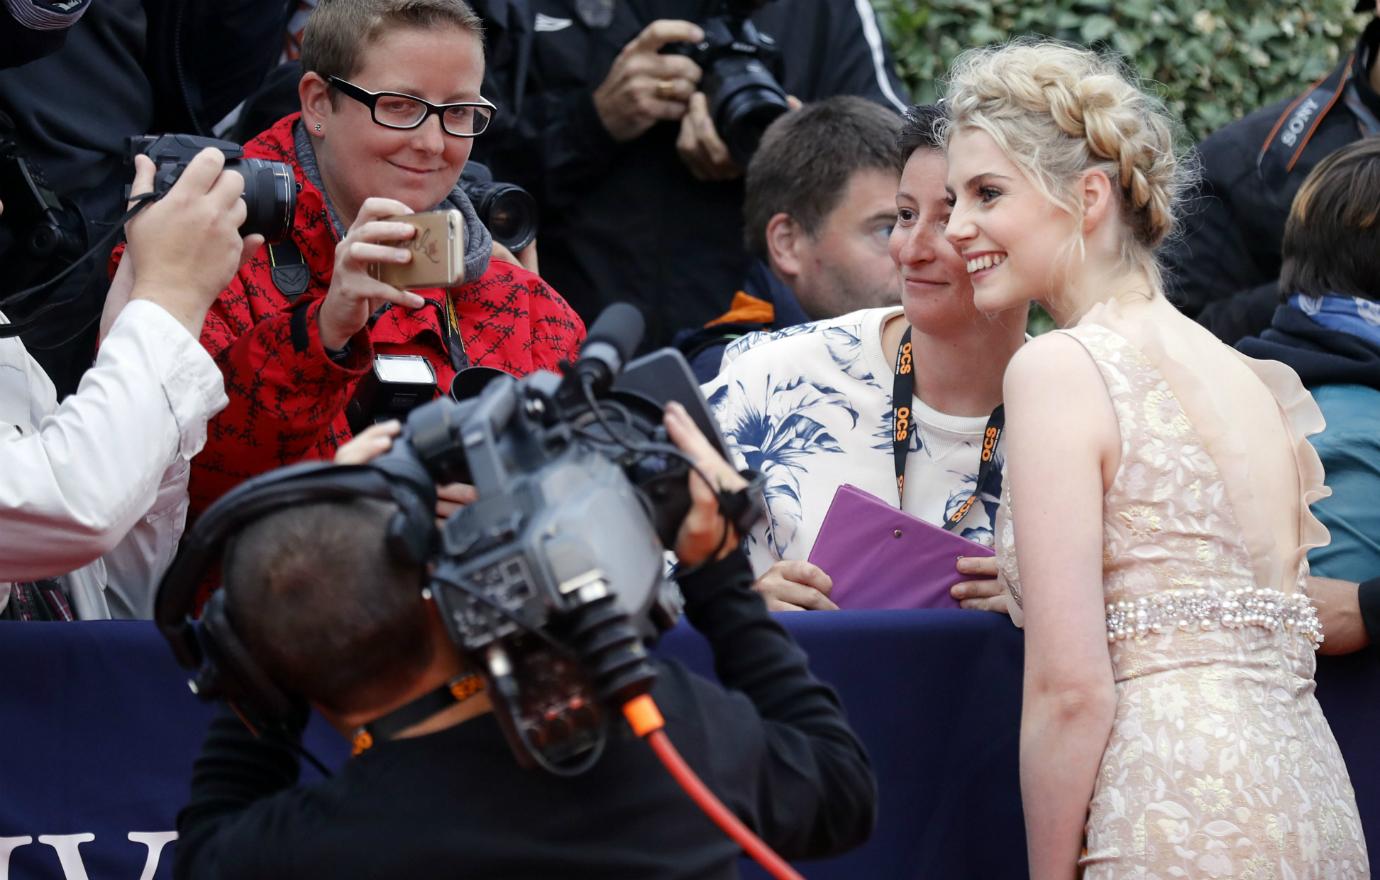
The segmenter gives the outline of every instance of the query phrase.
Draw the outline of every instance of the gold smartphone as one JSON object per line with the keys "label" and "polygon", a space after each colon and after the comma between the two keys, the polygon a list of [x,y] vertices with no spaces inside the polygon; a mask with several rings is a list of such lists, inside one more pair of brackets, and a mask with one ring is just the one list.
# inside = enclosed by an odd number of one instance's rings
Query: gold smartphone
{"label": "gold smartphone", "polygon": [[391,221],[407,223],[417,228],[417,233],[409,240],[396,244],[410,250],[413,258],[407,263],[373,263],[369,270],[372,277],[398,288],[419,288],[450,287],[462,282],[464,271],[464,248],[463,219],[459,210],[449,209],[392,217]]}

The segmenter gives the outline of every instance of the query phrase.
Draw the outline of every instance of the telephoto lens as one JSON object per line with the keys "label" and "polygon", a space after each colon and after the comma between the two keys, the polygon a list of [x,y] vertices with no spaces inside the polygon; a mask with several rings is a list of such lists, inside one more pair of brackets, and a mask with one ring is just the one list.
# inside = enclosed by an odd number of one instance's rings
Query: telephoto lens
{"label": "telephoto lens", "polygon": [[480,219],[496,241],[515,254],[527,247],[538,235],[538,212],[536,201],[528,191],[515,184],[495,181],[489,167],[471,160],[465,166],[460,179],[460,185],[473,204]]}

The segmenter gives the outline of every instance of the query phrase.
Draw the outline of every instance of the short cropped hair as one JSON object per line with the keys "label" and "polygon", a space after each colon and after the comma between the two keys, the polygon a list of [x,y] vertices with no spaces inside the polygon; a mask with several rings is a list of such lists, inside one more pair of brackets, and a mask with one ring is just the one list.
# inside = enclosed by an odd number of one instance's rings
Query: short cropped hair
{"label": "short cropped hair", "polygon": [[340,713],[370,708],[378,699],[425,668],[431,657],[426,609],[421,595],[423,570],[395,559],[384,544],[388,521],[397,508],[380,500],[364,498],[341,502],[318,502],[276,511],[242,529],[228,545],[223,567],[228,615],[246,648],[269,676],[284,689]]}
{"label": "short cropped hair", "polygon": [[1294,198],[1283,236],[1280,290],[1282,295],[1301,294],[1316,296],[1332,293],[1380,300],[1380,137],[1369,137],[1353,142],[1325,157],[1308,175]]}
{"label": "short cropped hair", "polygon": [[397,28],[431,29],[443,26],[450,26],[475,35],[483,46],[483,22],[463,0],[321,0],[308,19],[302,38],[301,61],[303,70],[314,72],[324,78],[332,76],[348,79],[357,73],[362,65],[363,50],[387,32]]}
{"label": "short cropped hair", "polygon": [[751,254],[767,259],[766,226],[776,213],[789,214],[810,236],[817,233],[826,217],[837,207],[854,173],[867,169],[899,174],[904,162],[898,163],[894,147],[901,120],[895,112],[872,101],[854,96],[836,96],[782,115],[768,127],[747,169],[744,200],[745,244]]}
{"label": "short cropped hair", "polygon": [[942,151],[944,147],[943,138],[943,123],[946,117],[942,106],[932,105],[913,105],[907,109],[901,129],[896,141],[900,161],[904,165],[916,151],[921,149]]}

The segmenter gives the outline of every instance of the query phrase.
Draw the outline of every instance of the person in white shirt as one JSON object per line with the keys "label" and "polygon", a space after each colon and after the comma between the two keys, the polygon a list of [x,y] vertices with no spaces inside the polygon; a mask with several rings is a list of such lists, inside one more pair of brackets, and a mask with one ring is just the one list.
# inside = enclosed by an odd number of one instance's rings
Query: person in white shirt
{"label": "person in white shirt", "polygon": [[[829,575],[806,560],[838,486],[849,483],[929,522],[941,525],[973,498],[954,532],[989,546],[1000,493],[1000,447],[982,485],[976,485],[983,437],[994,409],[1001,403],[1002,377],[1009,359],[1025,340],[1026,312],[1022,309],[987,318],[976,313],[966,265],[944,237],[949,200],[945,187],[947,163],[932,128],[942,114],[936,107],[917,106],[909,112],[898,143],[905,163],[897,196],[898,219],[890,239],[890,256],[901,271],[902,307],[871,309],[770,333],[753,333],[728,345],[720,374],[702,388],[738,461],[765,474],[768,517],[747,537],[747,550],[758,579],[755,586],[773,610],[834,610]],[[955,586],[954,593],[964,607],[1005,610],[991,559],[974,557],[960,562],[958,570],[974,578]],[[901,482],[897,477],[893,396],[898,354],[909,332],[913,369],[906,399],[909,427]]]}
{"label": "person in white shirt", "polygon": [[[243,180],[237,172],[223,172],[224,155],[210,148],[195,157],[169,192],[127,223],[128,251],[107,297],[100,352],[75,393],[58,404],[52,383],[16,337],[0,338],[0,610],[10,601],[13,583],[57,579],[78,619],[149,617],[156,580],[171,559],[186,520],[188,460],[204,445],[207,420],[227,404],[220,372],[198,341],[205,313],[239,266],[242,254],[262,246],[259,235],[242,240],[237,229],[244,220]],[[154,164],[138,156],[132,194],[151,191]]]}

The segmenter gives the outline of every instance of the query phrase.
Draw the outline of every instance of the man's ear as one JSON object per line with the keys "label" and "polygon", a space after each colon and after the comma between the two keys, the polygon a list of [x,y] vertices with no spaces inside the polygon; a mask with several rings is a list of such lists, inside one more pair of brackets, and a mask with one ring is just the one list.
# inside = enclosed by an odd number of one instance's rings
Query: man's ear
{"label": "man's ear", "polygon": [[790,282],[800,275],[801,268],[801,255],[800,250],[806,236],[805,232],[791,216],[783,212],[778,212],[769,219],[766,228],[765,240],[771,268],[785,280]]}
{"label": "man's ear", "polygon": [[318,73],[308,71],[304,74],[299,82],[298,89],[303,121],[309,133],[319,137],[325,134],[326,125],[333,110],[329,85]]}
{"label": "man's ear", "polygon": [[1084,172],[1079,184],[1083,210],[1082,232],[1085,236],[1100,227],[1109,217],[1114,216],[1117,203],[1115,198],[1114,185],[1103,169],[1094,168]]}

